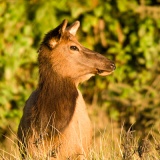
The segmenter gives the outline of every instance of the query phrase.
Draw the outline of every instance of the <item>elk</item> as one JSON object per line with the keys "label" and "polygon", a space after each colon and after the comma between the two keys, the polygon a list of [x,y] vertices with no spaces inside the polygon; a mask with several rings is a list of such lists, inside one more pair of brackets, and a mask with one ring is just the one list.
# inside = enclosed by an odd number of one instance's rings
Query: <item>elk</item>
{"label": "elk", "polygon": [[59,26],[46,34],[42,42],[38,51],[39,73],[39,79],[37,89],[32,93],[27,101],[23,110],[23,115],[20,122],[17,135],[18,135],[18,141],[21,154],[24,159],[34,158],[34,160],[45,159],[54,159],[58,160],[75,159],[85,159],[87,156],[87,152],[91,142],[92,134],[92,129],[90,121],[82,95],[78,88],[79,84],[87,80],[92,76],[97,74],[103,76],[111,74],[116,68],[114,63],[99,53],[95,52],[84,47],[79,43],[75,36],[76,33],[80,25],[79,21],[74,22],[73,24],[67,27],[67,20],[64,20]]}

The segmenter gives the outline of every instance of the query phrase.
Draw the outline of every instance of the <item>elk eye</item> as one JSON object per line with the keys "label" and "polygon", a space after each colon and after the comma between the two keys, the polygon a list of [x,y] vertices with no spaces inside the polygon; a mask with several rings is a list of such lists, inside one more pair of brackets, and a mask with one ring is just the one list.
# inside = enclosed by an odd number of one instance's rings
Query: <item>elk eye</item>
{"label": "elk eye", "polygon": [[70,49],[74,51],[79,51],[78,47],[74,46],[70,46]]}

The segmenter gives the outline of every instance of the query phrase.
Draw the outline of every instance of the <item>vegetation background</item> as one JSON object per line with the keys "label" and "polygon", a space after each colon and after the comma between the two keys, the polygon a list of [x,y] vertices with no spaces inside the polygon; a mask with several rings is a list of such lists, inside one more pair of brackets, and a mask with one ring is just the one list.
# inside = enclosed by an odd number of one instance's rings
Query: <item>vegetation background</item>
{"label": "vegetation background", "polygon": [[91,106],[96,105],[100,107],[92,112],[93,117],[97,115],[98,110],[104,111],[106,117],[116,124],[120,129],[123,124],[124,130],[135,130],[137,134],[143,137],[152,131],[154,135],[160,136],[160,0],[79,0],[58,0],[60,1],[52,0],[0,0],[0,147],[4,146],[6,139],[16,132],[25,102],[33,90],[36,88],[38,76],[37,51],[40,43],[45,33],[54,28],[61,23],[63,19],[67,19],[71,23],[78,20],[82,23],[77,36],[80,42],[85,46],[101,53],[115,61],[117,68],[113,74],[107,77],[96,76],[80,87],[85,99]]}

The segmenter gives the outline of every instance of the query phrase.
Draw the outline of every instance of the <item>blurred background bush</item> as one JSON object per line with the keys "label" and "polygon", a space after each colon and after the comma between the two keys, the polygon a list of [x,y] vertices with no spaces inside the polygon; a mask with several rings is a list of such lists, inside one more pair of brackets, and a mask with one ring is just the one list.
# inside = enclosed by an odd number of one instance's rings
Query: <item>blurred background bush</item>
{"label": "blurred background bush", "polygon": [[75,0],[70,1],[66,0],[52,0],[48,1],[44,0],[2,0],[0,3],[0,142],[5,141],[5,136],[9,134],[11,129],[16,132],[25,102],[31,93],[36,87],[38,79],[37,51],[40,43],[45,33],[59,25],[63,19],[67,19],[71,23],[78,19],[81,23],[81,28],[79,29],[77,37],[82,44],[87,47],[103,54],[109,58],[115,61],[117,68],[113,74],[107,77],[103,77],[97,76],[82,85],[80,89],[82,90],[85,100],[90,104],[95,104],[99,106],[99,109],[104,110],[108,118],[118,123],[120,128],[122,124],[127,131],[132,124],[132,128],[140,133],[147,133],[152,129],[155,134],[159,133],[160,125],[160,0],[87,0],[83,0],[79,1]]}

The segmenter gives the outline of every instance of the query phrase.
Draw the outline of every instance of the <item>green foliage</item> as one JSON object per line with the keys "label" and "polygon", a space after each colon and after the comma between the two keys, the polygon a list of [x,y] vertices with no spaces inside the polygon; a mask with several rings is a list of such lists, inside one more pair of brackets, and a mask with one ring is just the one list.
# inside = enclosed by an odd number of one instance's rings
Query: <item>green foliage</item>
{"label": "green foliage", "polygon": [[[67,19],[70,23],[76,20],[80,20],[81,24],[81,28],[78,34],[79,41],[84,45],[105,55],[116,62],[117,69],[111,76],[105,77],[101,77],[97,76],[88,82],[83,84],[81,88],[84,94],[85,99],[91,102],[97,97],[101,108],[105,109],[108,116],[113,119],[125,124],[126,129],[133,124],[135,129],[141,131],[147,131],[153,127],[155,131],[158,131],[158,126],[160,122],[160,97],[160,88],[159,84],[160,80],[160,47],[159,43],[160,31],[160,19],[143,15],[146,13],[136,11],[141,5],[136,0],[126,1],[106,0],[78,1],[74,0],[70,1],[65,0],[55,1],[36,0],[30,1],[20,0],[18,1],[1,1],[0,6],[0,84],[0,140],[2,134],[6,133],[9,125],[15,132],[16,130],[22,113],[22,109],[26,100],[35,88],[38,80],[37,51],[41,40],[45,33],[57,26],[63,19]],[[147,5],[153,5],[151,1],[147,1]]]}

